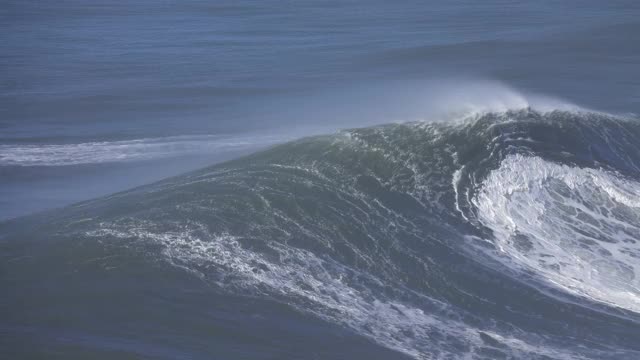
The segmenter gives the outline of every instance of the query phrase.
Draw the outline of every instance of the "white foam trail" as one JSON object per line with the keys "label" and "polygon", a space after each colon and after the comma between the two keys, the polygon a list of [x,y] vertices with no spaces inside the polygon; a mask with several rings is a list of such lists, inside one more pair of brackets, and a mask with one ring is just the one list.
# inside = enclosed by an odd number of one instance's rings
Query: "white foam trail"
{"label": "white foam trail", "polygon": [[119,162],[137,161],[197,154],[212,154],[229,151],[235,151],[269,145],[284,141],[285,138],[267,135],[259,136],[231,136],[199,135],[197,136],[178,136],[106,142],[90,142],[70,144],[18,145],[0,145],[0,166],[57,166]]}
{"label": "white foam trail", "polygon": [[[265,253],[252,250],[242,244],[240,239],[229,234],[210,234],[206,226],[192,223],[178,231],[158,232],[156,224],[143,221],[123,224],[103,224],[100,229],[87,233],[87,235],[101,237],[110,236],[121,239],[137,239],[163,245],[165,255],[170,262],[232,291],[245,291],[255,296],[274,297],[304,312],[309,312],[330,322],[340,324],[387,347],[419,359],[471,359],[491,345],[487,345],[481,337],[488,336],[506,346],[494,349],[508,354],[514,358],[544,356],[562,359],[576,359],[581,357],[561,349],[548,348],[540,343],[541,339],[531,334],[516,332],[502,334],[485,329],[481,330],[465,324],[459,311],[426,296],[422,296],[423,308],[386,297],[380,289],[392,286],[368,274],[343,265],[328,258],[320,258],[311,252],[275,242],[264,243],[270,249]],[[213,269],[217,275],[210,276]]]}
{"label": "white foam trail", "polygon": [[573,293],[612,305],[640,312],[640,184],[604,170],[573,167],[552,163],[537,157],[511,155],[504,160],[499,168],[491,172],[483,183],[480,191],[473,201],[478,210],[478,220],[493,231],[497,247],[503,253],[498,258],[506,264],[516,265],[533,271],[551,283]]}

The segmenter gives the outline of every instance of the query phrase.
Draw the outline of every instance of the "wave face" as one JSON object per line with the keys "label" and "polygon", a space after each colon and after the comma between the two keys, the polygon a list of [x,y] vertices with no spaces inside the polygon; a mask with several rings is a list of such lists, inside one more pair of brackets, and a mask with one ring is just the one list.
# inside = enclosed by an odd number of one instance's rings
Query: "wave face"
{"label": "wave face", "polygon": [[[170,358],[217,356],[259,358],[266,353],[284,357],[336,357],[349,355],[379,358],[452,359],[635,359],[640,357],[640,139],[640,121],[596,113],[576,111],[539,111],[528,109],[478,114],[454,122],[393,124],[303,139],[246,157],[151,185],[2,225],[3,286],[9,294],[2,302],[8,318],[4,331],[29,343],[45,343],[60,354],[108,354],[115,349],[156,358],[160,347]],[[284,348],[295,349],[299,341],[305,352],[286,353]],[[53,330],[66,333],[63,339],[49,335]],[[343,339],[329,344],[313,338]],[[174,333],[181,333],[181,341],[169,340]],[[126,341],[119,338],[125,323]],[[44,310],[42,305],[54,303],[53,309]]]}

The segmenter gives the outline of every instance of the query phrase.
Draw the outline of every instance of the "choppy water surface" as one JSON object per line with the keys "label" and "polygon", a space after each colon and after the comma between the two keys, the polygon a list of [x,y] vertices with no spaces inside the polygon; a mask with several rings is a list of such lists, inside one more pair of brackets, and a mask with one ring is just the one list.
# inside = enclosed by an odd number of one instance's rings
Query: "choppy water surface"
{"label": "choppy water surface", "polygon": [[0,223],[0,352],[12,358],[181,358],[570,359],[638,359],[640,355],[640,120],[637,115],[640,87],[637,9],[635,2],[459,3],[308,2],[221,2],[80,4],[72,1],[60,4],[11,2],[3,10],[4,38],[0,159],[2,217],[9,218],[88,198],[94,199]]}

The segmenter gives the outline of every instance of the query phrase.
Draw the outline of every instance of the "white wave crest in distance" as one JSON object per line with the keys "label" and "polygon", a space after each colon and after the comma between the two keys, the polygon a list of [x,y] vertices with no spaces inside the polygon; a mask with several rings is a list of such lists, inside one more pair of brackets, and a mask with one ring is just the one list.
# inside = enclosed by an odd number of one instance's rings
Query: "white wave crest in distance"
{"label": "white wave crest in distance", "polygon": [[130,140],[103,142],[90,142],[67,144],[30,144],[0,145],[0,166],[56,166],[138,161],[187,155],[211,153],[247,149],[274,144],[283,141],[281,137],[271,136],[238,136],[196,135],[194,136],[178,136],[155,138],[147,138]]}

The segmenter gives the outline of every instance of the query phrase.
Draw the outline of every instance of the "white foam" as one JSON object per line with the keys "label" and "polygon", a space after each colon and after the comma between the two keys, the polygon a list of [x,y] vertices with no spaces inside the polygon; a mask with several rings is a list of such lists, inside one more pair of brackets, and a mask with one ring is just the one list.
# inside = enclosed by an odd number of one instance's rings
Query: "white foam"
{"label": "white foam", "polygon": [[504,159],[500,167],[489,174],[473,202],[477,208],[479,221],[493,231],[497,248],[502,254],[497,257],[505,263],[533,271],[550,283],[580,296],[635,311],[640,311],[640,184],[613,173],[598,169],[572,167],[549,162],[537,157],[512,155]]}
{"label": "white foam", "polygon": [[91,142],[68,144],[32,144],[0,145],[0,166],[56,166],[118,162],[137,161],[196,154],[205,154],[246,149],[273,144],[284,141],[284,138],[269,135],[257,136],[232,136],[198,135],[196,136],[178,136],[155,138],[145,138],[132,140],[103,142]]}
{"label": "white foam", "polygon": [[[411,293],[410,297],[420,296],[421,307],[396,300],[385,295],[393,285],[327,258],[321,258],[309,251],[274,242],[259,243],[269,249],[264,252],[252,250],[242,243],[241,239],[229,234],[210,234],[205,226],[194,223],[182,226],[183,230],[159,233],[153,230],[157,227],[151,221],[121,224],[101,224],[103,228],[87,233],[91,236],[141,240],[163,245],[165,257],[175,265],[193,272],[204,279],[214,281],[222,287],[256,296],[270,297],[286,303],[301,311],[311,313],[330,322],[352,329],[357,333],[370,338],[382,345],[419,359],[446,359],[450,358],[471,359],[480,351],[489,347],[481,337],[480,331],[507,346],[498,350],[517,358],[534,355],[544,355],[556,358],[571,359],[580,357],[560,349],[544,347],[539,337],[533,343],[529,342],[535,335],[516,332],[502,334],[486,329],[477,329],[463,322],[460,310],[453,309],[448,305],[422,295]],[[394,291],[408,291],[397,287]]]}

